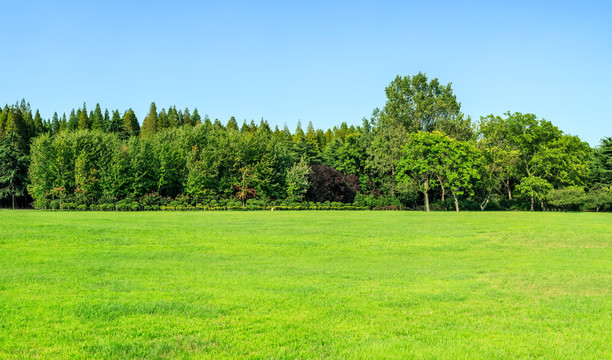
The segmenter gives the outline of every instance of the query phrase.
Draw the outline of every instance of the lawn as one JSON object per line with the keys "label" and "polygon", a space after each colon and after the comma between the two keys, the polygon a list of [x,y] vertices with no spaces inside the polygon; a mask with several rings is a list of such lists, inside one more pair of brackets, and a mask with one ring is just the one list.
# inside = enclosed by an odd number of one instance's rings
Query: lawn
{"label": "lawn", "polygon": [[451,212],[424,213],[420,212],[336,211],[282,212],[56,212],[0,210],[0,359],[13,359],[300,358],[489,358],[612,358],[612,214],[591,213]]}

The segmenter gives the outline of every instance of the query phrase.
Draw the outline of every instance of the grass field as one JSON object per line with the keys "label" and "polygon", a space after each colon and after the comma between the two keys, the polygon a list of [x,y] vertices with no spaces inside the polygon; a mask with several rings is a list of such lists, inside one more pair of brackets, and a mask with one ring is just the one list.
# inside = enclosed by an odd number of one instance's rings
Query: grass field
{"label": "grass field", "polygon": [[612,358],[612,214],[491,212],[487,213],[353,212],[51,212],[0,210],[0,359],[249,358],[602,358]]}

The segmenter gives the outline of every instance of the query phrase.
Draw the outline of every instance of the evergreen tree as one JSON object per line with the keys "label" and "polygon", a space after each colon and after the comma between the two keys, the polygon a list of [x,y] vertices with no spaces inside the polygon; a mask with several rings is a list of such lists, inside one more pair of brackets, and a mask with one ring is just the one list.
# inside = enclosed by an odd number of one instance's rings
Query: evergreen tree
{"label": "evergreen tree", "polygon": [[109,111],[110,110],[106,109],[105,110],[103,121],[103,128],[106,130],[104,131],[109,131],[110,125],[110,116]]}
{"label": "evergreen tree", "polygon": [[16,205],[15,198],[25,195],[27,180],[27,172],[28,164],[27,157],[20,147],[20,141],[16,131],[10,131],[0,139],[0,199],[11,197],[12,208],[15,209]]}
{"label": "evergreen tree", "polygon": [[135,114],[131,108],[124,113],[123,120],[123,131],[125,135],[129,137],[134,136],[139,136],[141,129]]}
{"label": "evergreen tree", "polygon": [[60,121],[57,112],[54,112],[51,123],[51,131],[53,134],[57,134],[60,130]]}
{"label": "evergreen tree", "polygon": [[67,120],[66,115],[67,114],[63,113],[62,119],[60,123],[60,132],[63,131],[65,131],[67,128],[67,124],[68,124]]}
{"label": "evergreen tree", "polygon": [[74,109],[72,109],[69,116],[66,126],[67,130],[72,131],[73,131],[77,130],[78,126],[78,118],[76,114]]}
{"label": "evergreen tree", "polygon": [[150,109],[148,114],[143,121],[143,123],[140,135],[143,137],[149,137],[153,135],[157,132],[158,120],[158,115],[155,103],[154,101],[150,106]]}
{"label": "evergreen tree", "polygon": [[92,115],[90,119],[91,127],[92,130],[106,131],[106,129],[104,125],[104,118],[99,103],[97,103],[95,109],[92,113]]}
{"label": "evergreen tree", "polygon": [[118,110],[114,110],[112,114],[112,117],[110,121],[109,128],[109,132],[114,133],[123,133],[124,130],[123,121],[120,114]]}
{"label": "evergreen tree", "polygon": [[45,129],[42,118],[38,109],[37,109],[33,120],[34,124],[34,136],[41,134],[45,131]]}
{"label": "evergreen tree", "polygon": [[82,108],[79,114],[78,121],[78,129],[81,130],[85,130],[90,128],[90,123],[89,118],[87,113],[86,104],[84,103]]}
{"label": "evergreen tree", "polygon": [[236,120],[234,116],[231,116],[231,117],[228,122],[226,127],[228,131],[238,131],[239,129]]}
{"label": "evergreen tree", "polygon": [[200,125],[201,123],[201,118],[198,112],[197,108],[195,108],[193,113],[191,116],[191,125],[193,126]]}
{"label": "evergreen tree", "polygon": [[170,123],[167,115],[165,109],[164,110],[163,107],[158,116],[157,129],[158,132],[164,129],[171,127],[171,123]]}

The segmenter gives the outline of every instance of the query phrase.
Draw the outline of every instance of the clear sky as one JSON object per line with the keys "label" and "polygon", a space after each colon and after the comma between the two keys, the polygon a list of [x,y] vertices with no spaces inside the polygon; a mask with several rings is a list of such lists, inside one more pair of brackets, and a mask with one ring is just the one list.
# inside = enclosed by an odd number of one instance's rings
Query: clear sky
{"label": "clear sky", "polygon": [[91,110],[98,101],[103,108],[125,110],[132,106],[141,122],[153,100],[160,109],[172,105],[197,111],[226,123],[230,116],[258,122],[263,116],[273,126],[286,124],[293,130],[298,120],[325,129],[341,123],[358,124],[376,108],[385,106],[384,88],[398,75],[413,75],[421,71],[452,86],[464,112],[477,120],[481,115],[514,112],[534,113],[595,146],[603,136],[612,136],[612,4],[608,1],[485,1],[475,2],[453,1],[344,1],[244,1],[204,2],[196,1],[123,1],[39,1],[0,1],[0,41],[3,50],[0,59],[0,103],[14,103],[23,97],[47,119],[55,111],[67,113],[85,102]]}

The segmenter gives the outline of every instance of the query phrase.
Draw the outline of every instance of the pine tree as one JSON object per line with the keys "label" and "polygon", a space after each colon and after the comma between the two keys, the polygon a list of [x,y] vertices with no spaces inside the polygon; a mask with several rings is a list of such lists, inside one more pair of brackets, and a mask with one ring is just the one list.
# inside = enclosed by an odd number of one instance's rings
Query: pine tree
{"label": "pine tree", "polygon": [[123,130],[126,136],[139,136],[141,129],[135,114],[131,108],[124,113],[123,120]]}
{"label": "pine tree", "polygon": [[167,128],[171,127],[171,123],[169,122],[167,113],[163,107],[158,116],[157,128],[157,132]]}
{"label": "pine tree", "polygon": [[11,136],[11,140],[13,144],[18,150],[22,152],[27,153],[29,141],[28,135],[28,129],[23,119],[21,110],[16,107],[9,110],[4,132],[6,136]]}
{"label": "pine tree", "polygon": [[90,124],[85,103],[84,103],[79,115],[78,120],[78,129],[81,130],[85,130],[90,128]]}
{"label": "pine tree", "polygon": [[231,116],[226,126],[227,130],[230,131],[238,131],[239,129],[236,120],[234,116]]}
{"label": "pine tree", "polygon": [[108,132],[110,127],[110,116],[109,111],[110,110],[106,109],[105,110],[103,121],[103,128],[104,128],[106,132]]}
{"label": "pine tree", "polygon": [[43,133],[45,129],[44,126],[42,118],[38,109],[37,108],[33,122],[35,131],[34,132],[34,136],[36,136]]}
{"label": "pine tree", "polygon": [[22,119],[20,110],[16,109],[9,113],[7,131],[0,141],[0,199],[10,197],[13,209],[15,209],[15,198],[25,195],[25,190],[27,182],[27,174],[28,162],[25,148],[27,144],[24,139],[20,137],[20,133],[24,133],[26,130]]}
{"label": "pine tree", "polygon": [[200,125],[201,123],[201,118],[198,112],[197,108],[195,108],[193,113],[191,116],[191,125],[193,126]]}
{"label": "pine tree", "polygon": [[68,123],[66,118],[66,114],[64,112],[62,118],[60,125],[59,131],[61,132],[66,130],[67,129],[67,125]]}
{"label": "pine tree", "polygon": [[56,134],[59,133],[60,129],[60,121],[57,112],[54,112],[51,123],[51,132],[52,134]]}
{"label": "pine tree", "polygon": [[77,114],[76,114],[74,109],[72,109],[69,116],[66,126],[67,130],[72,131],[73,131],[77,130],[78,126],[78,119]]}
{"label": "pine tree", "polygon": [[191,117],[190,112],[188,108],[185,108],[185,110],[183,114],[183,118],[181,124],[182,125],[191,124]]}
{"label": "pine tree", "polygon": [[100,105],[97,102],[95,109],[92,113],[90,120],[91,125],[91,129],[94,130],[106,131],[106,130],[104,126],[104,120]]}
{"label": "pine tree", "polygon": [[124,129],[123,125],[123,121],[118,110],[114,110],[112,115],[112,119],[110,121],[109,128],[109,132],[116,133],[123,133]]}
{"label": "pine tree", "polygon": [[154,135],[157,131],[158,116],[155,103],[154,101],[150,106],[150,110],[148,114],[143,121],[142,128],[140,134],[143,137],[148,137]]}

